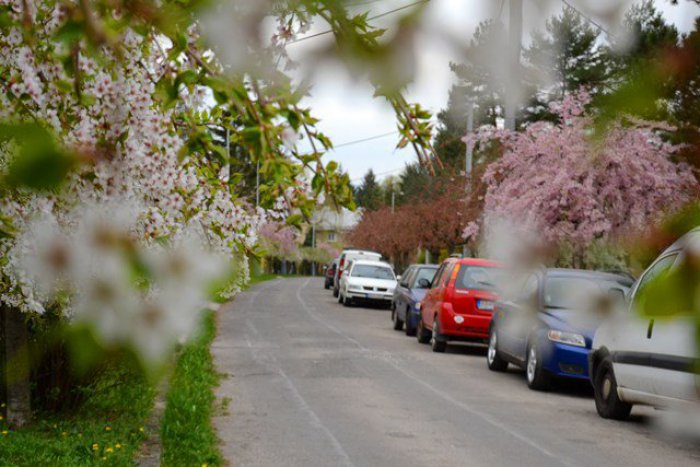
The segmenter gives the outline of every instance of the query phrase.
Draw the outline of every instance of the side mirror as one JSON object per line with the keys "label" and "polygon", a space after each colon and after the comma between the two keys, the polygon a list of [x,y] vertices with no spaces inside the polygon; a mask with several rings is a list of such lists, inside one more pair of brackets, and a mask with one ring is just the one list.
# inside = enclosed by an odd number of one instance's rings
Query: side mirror
{"label": "side mirror", "polygon": [[421,288],[426,289],[431,287],[432,286],[432,282],[425,278],[421,278],[420,280],[419,278],[418,284],[419,288]]}
{"label": "side mirror", "polygon": [[397,275],[396,278],[397,281],[401,281],[402,277],[401,275]]}

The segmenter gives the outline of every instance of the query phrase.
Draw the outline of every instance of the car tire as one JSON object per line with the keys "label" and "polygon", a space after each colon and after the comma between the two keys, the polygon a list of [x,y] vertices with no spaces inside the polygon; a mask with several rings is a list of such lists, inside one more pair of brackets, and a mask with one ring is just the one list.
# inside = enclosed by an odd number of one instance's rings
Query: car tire
{"label": "car tire", "polygon": [[526,359],[526,379],[529,388],[534,390],[545,391],[550,388],[551,376],[542,365],[542,353],[534,341],[528,344]]}
{"label": "car tire", "polygon": [[443,340],[439,340],[438,337],[440,333],[439,330],[439,324],[437,318],[433,319],[433,323],[430,342],[432,351],[438,353],[444,353],[447,346],[447,342]]}
{"label": "car tire", "polygon": [[349,297],[345,296],[343,296],[343,305],[346,307],[351,307],[353,304],[353,299]]}
{"label": "car tire", "polygon": [[596,371],[594,382],[594,396],[596,408],[598,413],[602,418],[618,420],[624,420],[628,418],[632,409],[632,405],[621,400],[617,392],[617,385],[611,361],[607,357],[599,365]]}
{"label": "car tire", "polygon": [[399,317],[398,314],[397,310],[392,305],[392,313],[393,329],[397,331],[401,331],[403,329],[404,323]]}
{"label": "car tire", "polygon": [[422,319],[420,319],[418,324],[417,326],[416,333],[417,341],[422,344],[427,344],[430,340],[431,335],[430,331],[426,330],[423,325]]}
{"label": "car tire", "polygon": [[409,321],[408,316],[409,318],[410,309],[407,308],[406,313],[406,318],[404,326],[405,334],[408,336],[414,336],[416,333],[416,328],[409,325]]}
{"label": "car tire", "polygon": [[490,371],[503,372],[507,370],[508,366],[508,362],[502,358],[498,349],[498,343],[497,332],[495,328],[492,328],[490,334],[488,344],[487,357],[487,365]]}

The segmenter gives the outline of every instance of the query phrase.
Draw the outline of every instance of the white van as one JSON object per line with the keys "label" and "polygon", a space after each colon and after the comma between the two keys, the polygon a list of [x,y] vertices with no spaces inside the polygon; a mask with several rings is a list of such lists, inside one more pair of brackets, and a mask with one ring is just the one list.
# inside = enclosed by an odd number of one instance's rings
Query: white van
{"label": "white van", "polygon": [[695,337],[695,324],[692,314],[675,316],[663,319],[653,319],[638,313],[636,308],[640,294],[652,279],[670,271],[683,262],[689,242],[700,242],[700,229],[695,229],[684,236],[661,254],[635,283],[630,292],[626,311],[612,314],[597,330],[594,337],[589,364],[591,379],[594,389],[596,408],[602,418],[623,419],[627,418],[634,403],[663,408],[699,402],[700,380],[697,373],[697,343]]}
{"label": "white van", "polygon": [[364,260],[379,261],[381,260],[381,254],[372,251],[353,249],[348,249],[342,251],[339,257],[339,264],[336,269],[333,286],[333,296],[337,298],[339,293],[339,289],[340,279],[345,269],[347,269],[349,262],[360,259]]}

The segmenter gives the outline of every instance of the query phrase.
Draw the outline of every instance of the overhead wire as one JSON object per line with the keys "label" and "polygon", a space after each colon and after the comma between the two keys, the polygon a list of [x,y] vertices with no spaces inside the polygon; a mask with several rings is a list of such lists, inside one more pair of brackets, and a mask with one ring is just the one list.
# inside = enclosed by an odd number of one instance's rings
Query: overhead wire
{"label": "overhead wire", "polygon": [[[372,21],[406,9],[422,4],[430,2],[430,0],[420,0],[415,2],[401,6],[383,13],[378,14],[367,18],[368,21]],[[333,33],[332,29],[322,31],[299,38],[287,42],[287,45],[298,43],[304,41],[317,37],[324,35]]]}

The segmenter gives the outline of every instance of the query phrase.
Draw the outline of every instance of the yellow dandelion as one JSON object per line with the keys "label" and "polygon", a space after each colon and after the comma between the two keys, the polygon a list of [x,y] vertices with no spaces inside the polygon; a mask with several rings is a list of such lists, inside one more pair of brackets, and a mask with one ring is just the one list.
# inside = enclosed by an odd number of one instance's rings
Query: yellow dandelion
{"label": "yellow dandelion", "polygon": [[99,445],[96,443],[95,442],[92,446],[92,448],[95,452],[96,451],[99,449]]}
{"label": "yellow dandelion", "polygon": [[111,453],[113,452],[113,448],[111,447],[107,447],[105,450],[106,453]]}
{"label": "yellow dandelion", "polygon": [[109,431],[108,432],[112,430],[111,426],[106,426],[105,429],[105,431]]}
{"label": "yellow dandelion", "polygon": [[208,464],[204,463],[204,465],[203,463],[201,467],[208,467]]}
{"label": "yellow dandelion", "polygon": [[0,417],[0,421],[3,420],[3,416],[1,414]]}
{"label": "yellow dandelion", "polygon": [[144,432],[144,427],[143,426],[139,428],[140,433],[141,432]]}
{"label": "yellow dandelion", "polygon": [[4,436],[8,435],[9,432],[7,430],[3,430],[2,433],[3,437]]}
{"label": "yellow dandelion", "polygon": [[116,450],[117,449],[121,449],[122,445],[118,443],[115,445]]}
{"label": "yellow dandelion", "polygon": [[63,433],[62,431],[62,436],[67,436],[68,434],[68,433],[64,431]]}
{"label": "yellow dandelion", "polygon": [[103,458],[100,460],[105,461],[107,460],[107,457],[101,457]]}

